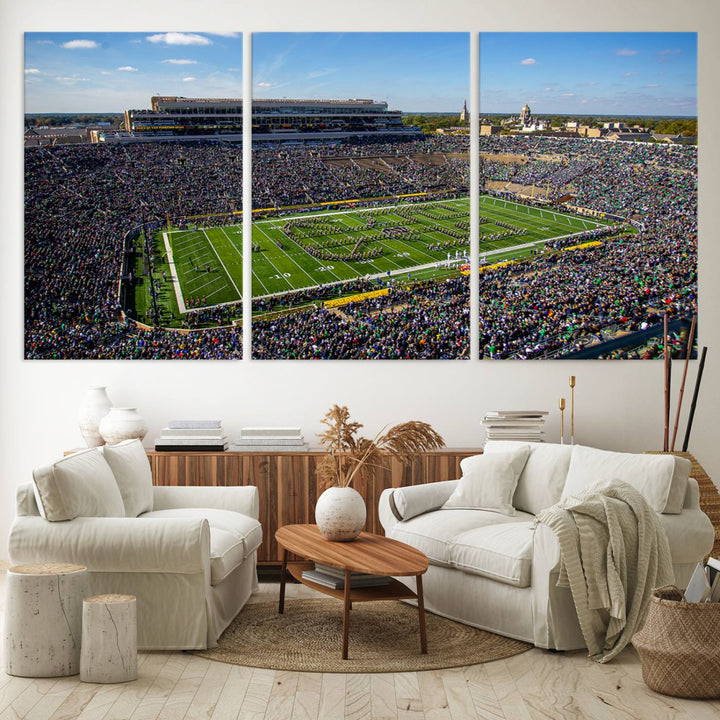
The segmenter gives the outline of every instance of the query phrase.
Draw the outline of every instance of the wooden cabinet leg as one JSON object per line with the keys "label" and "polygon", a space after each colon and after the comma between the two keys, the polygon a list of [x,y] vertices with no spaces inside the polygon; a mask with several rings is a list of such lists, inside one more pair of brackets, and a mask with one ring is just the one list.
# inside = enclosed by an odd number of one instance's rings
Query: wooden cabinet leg
{"label": "wooden cabinet leg", "polygon": [[343,624],[342,643],[342,659],[348,659],[348,648],[349,628],[351,603],[350,599],[351,587],[351,570],[345,570],[344,589]]}
{"label": "wooden cabinet leg", "polygon": [[288,553],[287,549],[283,549],[281,573],[280,578],[280,585],[279,602],[278,613],[283,615],[284,611],[285,590],[287,566]]}
{"label": "wooden cabinet leg", "polygon": [[427,654],[427,648],[426,631],[423,594],[422,579],[422,575],[417,575],[416,577],[418,609],[418,613],[421,647],[421,654]]}

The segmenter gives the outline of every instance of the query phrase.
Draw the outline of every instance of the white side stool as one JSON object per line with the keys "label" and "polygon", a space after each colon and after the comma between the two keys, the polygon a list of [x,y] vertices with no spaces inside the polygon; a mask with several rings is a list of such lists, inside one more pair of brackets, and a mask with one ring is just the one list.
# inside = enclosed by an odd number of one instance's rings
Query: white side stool
{"label": "white side stool", "polygon": [[6,671],[9,675],[28,677],[53,677],[74,675],[79,673],[82,612],[82,601],[87,592],[87,572],[84,566],[58,563],[15,565],[7,571],[4,647]]}
{"label": "white side stool", "polygon": [[137,665],[137,622],[136,597],[131,595],[106,594],[85,598],[83,602],[82,619],[82,646],[80,662],[80,680],[84,682],[103,683],[115,683],[132,681],[138,678]]}

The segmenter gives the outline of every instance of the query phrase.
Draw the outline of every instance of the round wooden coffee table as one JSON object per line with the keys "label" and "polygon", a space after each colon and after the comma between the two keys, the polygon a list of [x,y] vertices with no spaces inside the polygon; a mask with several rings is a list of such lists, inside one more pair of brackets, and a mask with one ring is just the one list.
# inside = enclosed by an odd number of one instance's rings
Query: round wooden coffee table
{"label": "round wooden coffee table", "polygon": [[[427,654],[427,650],[422,583],[422,575],[428,568],[428,559],[423,553],[403,543],[378,535],[362,532],[355,540],[348,542],[331,542],[323,537],[316,525],[305,524],[285,525],[276,531],[275,539],[283,549],[279,604],[278,613],[284,613],[285,586],[287,571],[300,582],[318,591],[343,601],[342,659],[348,658],[349,617],[353,602],[386,600],[417,599],[421,652]],[[344,587],[340,589],[330,588],[301,577],[304,570],[314,569],[315,561],[344,570]],[[386,585],[351,588],[351,572],[391,576],[415,576],[417,592],[413,592],[398,580],[392,579]],[[294,553],[310,562],[288,562],[288,552]]]}

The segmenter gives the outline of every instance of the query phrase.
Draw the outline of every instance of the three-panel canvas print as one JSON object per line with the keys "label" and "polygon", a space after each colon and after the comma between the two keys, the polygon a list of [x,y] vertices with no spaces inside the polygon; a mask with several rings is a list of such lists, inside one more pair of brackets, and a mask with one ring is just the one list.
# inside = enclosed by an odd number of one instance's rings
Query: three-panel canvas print
{"label": "three-panel canvas print", "polygon": [[695,33],[480,33],[478,67],[472,67],[469,33],[257,33],[252,35],[252,108],[243,108],[243,33],[180,32],[34,33],[25,34],[25,353],[27,359],[521,359],[650,359],[694,350],[697,309],[697,37]]}

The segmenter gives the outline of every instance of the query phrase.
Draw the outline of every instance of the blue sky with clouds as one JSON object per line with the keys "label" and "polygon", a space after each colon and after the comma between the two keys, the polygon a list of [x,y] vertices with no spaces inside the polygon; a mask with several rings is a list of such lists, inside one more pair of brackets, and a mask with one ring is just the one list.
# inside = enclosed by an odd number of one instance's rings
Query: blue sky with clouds
{"label": "blue sky with clouds", "polygon": [[145,32],[141,33],[25,33],[25,112],[120,112],[130,108],[148,108],[152,94],[181,95],[192,97],[240,97],[242,93],[242,38],[240,33]]}
{"label": "blue sky with clouds", "polygon": [[[535,114],[588,114],[697,115],[697,42],[695,33],[627,33],[482,33],[480,39],[481,112],[516,114],[527,101]],[[242,39],[240,33],[147,32],[139,33],[26,33],[25,38],[26,112],[119,112],[129,108],[147,108],[152,94],[183,95],[190,97],[240,97],[242,93]],[[387,101],[391,108],[406,111],[458,112],[469,95],[469,35],[465,33],[259,33],[253,35],[253,94],[260,98],[369,98]]]}
{"label": "blue sky with clouds", "polygon": [[408,32],[404,33],[261,33],[253,35],[253,94],[259,98],[279,98],[333,99],[366,98],[387,101],[391,108],[406,111],[459,112],[465,99],[469,99],[469,52],[470,36],[466,33],[435,33]]}
{"label": "blue sky with clouds", "polygon": [[518,113],[526,101],[535,115],[550,114],[591,115],[595,114],[632,115],[697,115],[697,38],[695,33],[647,32],[623,33],[482,33],[480,37],[480,57],[481,113]]}

